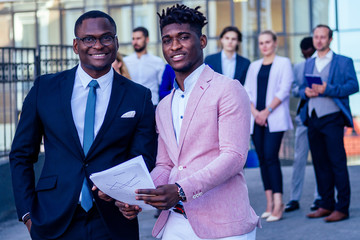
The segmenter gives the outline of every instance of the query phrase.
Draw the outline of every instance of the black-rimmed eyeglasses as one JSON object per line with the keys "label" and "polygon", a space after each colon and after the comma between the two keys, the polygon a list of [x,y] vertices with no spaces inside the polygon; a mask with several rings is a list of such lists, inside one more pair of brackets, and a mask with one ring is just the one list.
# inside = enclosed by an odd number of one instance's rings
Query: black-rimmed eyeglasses
{"label": "black-rimmed eyeglasses", "polygon": [[113,44],[114,40],[117,36],[116,34],[115,36],[109,35],[105,35],[98,38],[97,38],[93,36],[89,36],[82,38],[76,37],[77,40],[81,40],[84,44],[85,46],[89,47],[93,47],[96,43],[97,39],[99,39],[100,43],[105,46],[109,46],[109,45]]}

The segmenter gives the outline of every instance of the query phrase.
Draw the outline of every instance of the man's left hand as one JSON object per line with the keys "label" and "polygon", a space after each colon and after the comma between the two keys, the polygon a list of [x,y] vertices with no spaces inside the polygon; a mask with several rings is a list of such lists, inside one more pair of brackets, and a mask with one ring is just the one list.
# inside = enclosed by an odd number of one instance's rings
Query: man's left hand
{"label": "man's left hand", "polygon": [[318,93],[319,94],[323,94],[325,91],[327,84],[326,82],[323,82],[323,84],[312,84],[312,89]]}
{"label": "man's left hand", "polygon": [[159,186],[155,189],[137,189],[135,193],[140,194],[136,196],[137,201],[138,200],[143,200],[145,203],[150,205],[158,209],[162,210],[166,210],[176,205],[176,204],[180,199],[178,193],[178,187],[174,184],[167,184],[165,185],[161,185]]}
{"label": "man's left hand", "polygon": [[115,205],[117,206],[119,210],[123,215],[123,216],[129,220],[131,220],[137,217],[137,216],[142,210],[139,206],[135,205],[130,205],[126,203],[119,201],[115,201]]}
{"label": "man's left hand", "polygon": [[94,185],[93,184],[92,191],[94,191],[98,190],[98,197],[103,200],[109,202],[113,201],[114,199],[109,196],[108,195],[104,193],[100,190]]}

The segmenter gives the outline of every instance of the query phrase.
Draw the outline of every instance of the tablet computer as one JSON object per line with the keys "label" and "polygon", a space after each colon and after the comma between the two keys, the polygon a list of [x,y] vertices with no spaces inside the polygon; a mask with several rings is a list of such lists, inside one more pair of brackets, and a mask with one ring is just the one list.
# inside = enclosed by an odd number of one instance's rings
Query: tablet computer
{"label": "tablet computer", "polygon": [[322,81],[320,76],[318,76],[310,74],[306,74],[305,77],[307,81],[307,83],[310,89],[312,86],[312,84],[317,84],[322,85]]}

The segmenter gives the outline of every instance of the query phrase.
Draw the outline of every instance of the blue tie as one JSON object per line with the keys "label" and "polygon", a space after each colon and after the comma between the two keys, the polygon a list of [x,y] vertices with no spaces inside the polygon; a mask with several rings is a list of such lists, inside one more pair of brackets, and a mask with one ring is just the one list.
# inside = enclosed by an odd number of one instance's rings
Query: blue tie
{"label": "blue tie", "polygon": [[[95,116],[96,94],[96,88],[99,87],[97,80],[92,80],[89,84],[89,90],[86,107],[85,116],[84,126],[83,143],[83,148],[85,156],[86,156],[93,142],[94,138],[94,128]],[[93,204],[92,197],[87,181],[85,176],[83,183],[81,194],[81,205],[83,209],[87,212],[90,210]]]}

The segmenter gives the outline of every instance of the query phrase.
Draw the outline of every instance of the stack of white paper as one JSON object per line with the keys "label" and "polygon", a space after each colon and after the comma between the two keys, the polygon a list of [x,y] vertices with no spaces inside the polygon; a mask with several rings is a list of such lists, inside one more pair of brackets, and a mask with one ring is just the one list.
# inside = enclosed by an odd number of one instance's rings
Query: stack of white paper
{"label": "stack of white paper", "polygon": [[91,174],[90,178],[97,187],[103,192],[114,199],[127,203],[131,205],[137,205],[144,210],[154,209],[151,205],[146,204],[142,201],[134,199],[136,195],[135,192],[136,189],[155,189],[155,187],[148,170],[145,164],[144,160],[142,156],[139,156],[132,159],[111,168],[103,171]]}

